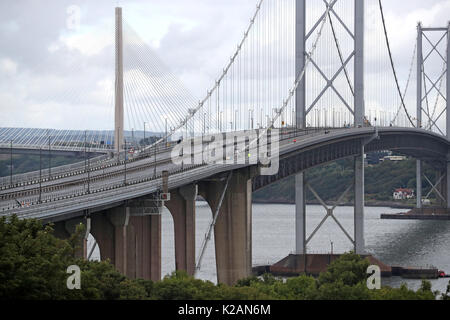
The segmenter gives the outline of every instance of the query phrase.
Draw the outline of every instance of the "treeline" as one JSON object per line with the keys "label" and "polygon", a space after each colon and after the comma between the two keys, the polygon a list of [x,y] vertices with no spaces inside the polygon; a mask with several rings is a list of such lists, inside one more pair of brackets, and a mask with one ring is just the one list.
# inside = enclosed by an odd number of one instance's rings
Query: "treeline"
{"label": "treeline", "polygon": [[[50,159],[46,154],[41,157],[38,155],[13,155],[13,174],[20,174],[39,170],[42,165],[42,170],[50,168],[48,166],[56,167],[74,163],[84,161],[83,157],[64,156],[60,156],[52,155]],[[0,158],[0,177],[9,176],[11,173],[10,168],[11,160],[9,155],[2,155]]]}
{"label": "treeline", "polygon": [[[418,291],[409,290],[405,285],[398,289],[384,287],[380,290],[369,290],[366,285],[369,262],[351,253],[332,263],[327,272],[323,273],[317,278],[302,276],[283,281],[267,275],[260,278],[252,277],[242,280],[235,286],[218,285],[190,277],[182,272],[176,272],[159,282],[155,282],[139,279],[129,279],[117,272],[109,262],[88,262],[74,258],[83,229],[81,225],[69,240],[60,240],[53,236],[52,226],[44,226],[36,220],[20,220],[16,217],[7,218],[3,217],[0,220],[0,300],[143,300],[147,299],[156,300],[296,300],[386,300],[390,299],[401,300],[434,300],[439,297],[437,292],[432,292],[430,283],[425,281]],[[81,290],[67,290],[67,266],[78,265],[81,270]],[[449,295],[445,294],[442,298],[447,299]]]}
{"label": "treeline", "polygon": [[[389,161],[383,162],[377,165],[365,167],[365,186],[366,200],[374,200],[387,201],[392,200],[392,196],[395,189],[400,188],[410,188],[416,190],[416,160],[409,160],[397,162]],[[334,162],[330,164],[308,170],[306,174],[306,179],[322,198],[327,201],[336,201],[340,196],[353,182],[354,177],[352,160],[347,159]],[[295,177],[292,176],[284,180],[269,186],[254,193],[254,200],[293,203],[295,200]],[[424,173],[431,181],[435,181],[436,177],[436,171],[428,165],[424,164]],[[431,186],[423,178],[423,189],[426,195],[430,189],[431,191]],[[314,201],[315,199],[311,192],[307,191],[307,201]],[[345,201],[350,202],[353,200],[353,192],[350,191]],[[436,197],[432,193],[431,198]]]}

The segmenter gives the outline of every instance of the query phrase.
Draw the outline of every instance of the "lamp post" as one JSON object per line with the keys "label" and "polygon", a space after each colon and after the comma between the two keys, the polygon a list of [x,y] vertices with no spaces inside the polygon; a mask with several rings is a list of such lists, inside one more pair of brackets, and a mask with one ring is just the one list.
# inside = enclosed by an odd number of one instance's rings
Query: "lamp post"
{"label": "lamp post", "polygon": [[154,177],[156,180],[157,164],[157,146],[155,143],[154,148],[154,161],[155,159],[154,168]]}
{"label": "lamp post", "polygon": [[89,175],[87,161],[87,131],[85,131],[84,148],[85,167],[85,175],[87,172],[88,176],[88,191],[87,191],[89,194]]}
{"label": "lamp post", "polygon": [[40,161],[39,178],[39,198],[38,203],[41,203],[42,195],[42,148],[40,148],[40,153],[39,151],[40,157]]}
{"label": "lamp post", "polygon": [[48,141],[49,157],[49,178],[48,178],[50,182],[51,176],[51,140],[50,133],[49,131]]}
{"label": "lamp post", "polygon": [[146,124],[149,124],[146,122],[144,122],[144,140],[143,141],[144,147],[147,145],[146,140]]}
{"label": "lamp post", "polygon": [[13,170],[13,140],[11,140],[10,147],[10,187],[12,187]]}
{"label": "lamp post", "polygon": [[127,175],[126,177],[127,171],[127,151],[128,153],[127,148],[127,141],[125,138],[125,143],[124,160],[124,184],[126,187],[127,183]]}
{"label": "lamp post", "polygon": [[166,148],[168,143],[167,137],[168,133],[168,120],[169,119],[165,118],[165,142]]}

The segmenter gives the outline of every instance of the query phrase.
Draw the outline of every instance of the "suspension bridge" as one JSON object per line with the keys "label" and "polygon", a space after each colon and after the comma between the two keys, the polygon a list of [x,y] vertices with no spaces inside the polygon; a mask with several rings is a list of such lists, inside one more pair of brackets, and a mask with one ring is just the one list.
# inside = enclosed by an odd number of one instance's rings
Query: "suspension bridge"
{"label": "suspension bridge", "polygon": [[[68,237],[80,222],[88,226],[79,256],[88,257],[87,236],[92,233],[99,247],[102,259],[110,259],[126,276],[161,280],[161,207],[166,206],[174,218],[176,268],[194,275],[200,267],[204,251],[214,230],[218,282],[231,284],[251,274],[251,209],[252,192],[290,176],[296,176],[296,255],[307,255],[307,245],[328,218],[333,219],[354,246],[356,254],[364,254],[364,155],[368,152],[391,150],[417,159],[417,207],[422,208],[422,163],[427,162],[443,174],[433,187],[450,209],[449,166],[450,122],[448,97],[450,85],[448,68],[450,25],[439,27],[417,25],[417,37],[407,74],[396,69],[389,30],[381,1],[339,0],[260,0],[242,37],[219,76],[199,102],[122,16],[122,7],[115,10],[115,49],[111,61],[116,76],[106,86],[104,98],[110,130],[91,130],[0,128],[0,152],[11,155],[17,154],[35,154],[50,160],[39,171],[22,174],[11,174],[0,179],[0,215],[39,219],[46,223],[52,222],[59,237]],[[345,158],[354,158],[355,179],[340,198],[338,204],[350,191],[354,192],[354,235],[344,228],[327,205],[304,177],[309,168]],[[214,215],[198,257],[195,251],[195,199],[200,195],[207,201]],[[311,191],[326,210],[326,217],[316,229],[306,232],[306,190]],[[51,154],[84,155],[84,160],[70,165],[55,167],[51,165]],[[90,107],[89,98],[73,90],[53,99],[57,102],[64,97],[73,103]]]}

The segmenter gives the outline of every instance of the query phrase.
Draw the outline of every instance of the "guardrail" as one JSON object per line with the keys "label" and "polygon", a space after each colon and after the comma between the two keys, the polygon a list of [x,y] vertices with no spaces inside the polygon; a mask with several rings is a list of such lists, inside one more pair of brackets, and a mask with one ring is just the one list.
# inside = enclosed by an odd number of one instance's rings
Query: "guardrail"
{"label": "guardrail", "polygon": [[[47,182],[69,177],[87,173],[87,171],[92,172],[98,170],[102,170],[116,166],[124,165],[124,160],[119,160],[115,157],[113,158],[109,155],[106,155],[94,158],[89,160],[90,164],[87,170],[85,160],[73,164],[56,167],[50,169],[46,168],[41,170],[12,176],[13,178],[11,185],[11,177],[4,177],[0,178],[0,191],[16,188],[39,183],[42,182]],[[173,148],[174,143],[163,144],[159,145],[149,150],[144,153],[141,153],[137,156],[127,155],[128,158],[127,163],[131,163],[142,159],[154,156],[156,150],[156,155],[169,151]],[[123,151],[119,156],[119,158],[125,158]]]}
{"label": "guardrail", "polygon": [[[137,185],[143,183],[161,179],[161,174],[157,174],[156,176],[142,177],[132,179],[119,183],[94,189],[87,192],[84,187],[80,187],[75,190],[69,190],[65,193],[60,193],[57,195],[45,196],[41,198],[41,202],[34,201],[28,204],[31,207],[36,207],[36,205],[50,204],[52,203],[70,200],[90,195],[106,192],[113,190],[124,190],[122,188]],[[318,134],[327,133],[328,129],[319,128],[315,129],[301,130],[293,129],[281,130],[280,137],[281,141],[298,137],[307,136],[314,136]],[[116,165],[123,165],[131,162],[150,157],[156,153],[157,155],[171,150],[175,144],[165,145],[149,151],[148,151],[130,159],[120,161],[118,164],[116,159],[109,160],[114,162],[109,167]],[[207,165],[205,164],[198,165],[186,166],[169,172],[172,175],[184,172]],[[14,205],[2,208],[2,213],[7,214],[12,210],[21,209],[28,209],[25,205],[25,208],[21,205]],[[85,171],[74,172],[78,174],[86,173]],[[86,181],[80,181],[80,183],[87,183],[87,179]],[[101,168],[107,168],[105,166]]]}

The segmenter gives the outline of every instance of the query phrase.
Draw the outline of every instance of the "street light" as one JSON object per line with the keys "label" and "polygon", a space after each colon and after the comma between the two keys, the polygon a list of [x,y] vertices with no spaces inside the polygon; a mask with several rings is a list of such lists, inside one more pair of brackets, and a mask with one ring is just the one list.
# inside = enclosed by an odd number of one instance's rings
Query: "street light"
{"label": "street light", "polygon": [[167,142],[168,142],[167,138],[168,132],[167,128],[168,126],[168,120],[169,119],[165,118],[165,143],[167,148]]}
{"label": "street light", "polygon": [[48,139],[49,155],[49,182],[51,178],[51,142],[50,131],[49,133]]}
{"label": "street light", "polygon": [[11,140],[10,149],[10,187],[12,187],[13,168],[13,140]]}
{"label": "street light", "polygon": [[146,124],[148,123],[144,122],[144,139],[143,142],[145,147],[146,143],[146,130],[145,132],[146,128]]}
{"label": "street light", "polygon": [[39,151],[40,157],[40,161],[39,178],[39,198],[38,203],[41,203],[42,195],[42,148],[40,148],[40,153]]}
{"label": "street light", "polygon": [[89,195],[90,191],[90,161],[87,156],[87,131],[85,131],[85,143],[84,141],[85,149],[84,153],[85,155],[85,173],[87,173],[87,192]]}
{"label": "street light", "polygon": [[127,141],[125,138],[125,143],[124,160],[124,184],[126,187],[127,183],[127,178],[126,174],[127,168]]}
{"label": "street light", "polygon": [[154,168],[154,177],[156,180],[157,166],[157,146],[155,143],[154,148],[154,157],[155,161]]}

